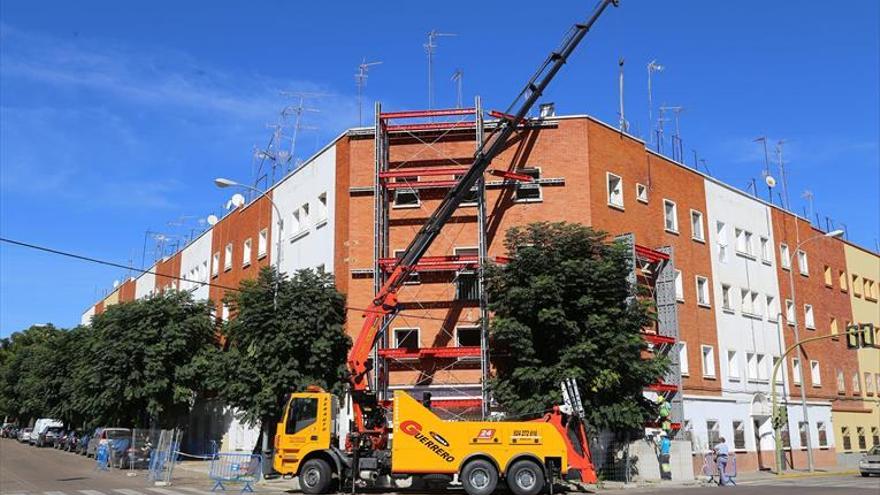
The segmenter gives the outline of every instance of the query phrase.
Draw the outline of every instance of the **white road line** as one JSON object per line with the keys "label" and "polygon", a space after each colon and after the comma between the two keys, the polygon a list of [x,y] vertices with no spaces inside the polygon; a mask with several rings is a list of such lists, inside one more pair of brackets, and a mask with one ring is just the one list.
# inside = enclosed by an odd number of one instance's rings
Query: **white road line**
{"label": "white road line", "polygon": [[44,493],[44,495],[66,495],[65,492],[61,491],[47,491],[42,493]]}
{"label": "white road line", "polygon": [[185,495],[187,494],[173,490],[166,489],[160,488],[148,488],[146,489],[164,495]]}
{"label": "white road line", "polygon": [[119,493],[123,495],[144,495],[144,493],[136,490],[130,489],[114,489],[111,491]]}
{"label": "white road line", "polygon": [[83,494],[84,495],[105,495],[104,493],[99,491],[93,490],[78,490],[78,492]]}

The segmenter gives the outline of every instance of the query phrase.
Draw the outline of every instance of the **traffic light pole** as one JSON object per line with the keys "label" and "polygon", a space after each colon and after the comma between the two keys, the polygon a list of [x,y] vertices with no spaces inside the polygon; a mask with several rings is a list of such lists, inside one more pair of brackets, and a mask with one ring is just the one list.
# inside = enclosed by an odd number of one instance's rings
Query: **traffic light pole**
{"label": "traffic light pole", "polygon": [[[797,342],[788,347],[774,366],[771,377],[772,415],[772,423],[775,434],[775,442],[776,460],[777,466],[776,473],[781,474],[784,469],[784,457],[782,439],[781,435],[782,425],[787,422],[787,418],[782,416],[783,413],[787,415],[787,408],[784,412],[779,410],[777,393],[776,378],[780,367],[790,353],[796,349],[800,349],[803,344],[815,341],[827,339],[842,336],[839,334],[829,334],[805,339]],[[858,330],[852,331],[849,327],[843,335],[848,338],[853,334],[858,336],[862,333]],[[806,386],[802,373],[800,385],[802,392]],[[810,439],[809,424],[808,426],[807,438]],[[801,372],[803,369],[804,363],[800,364]],[[801,406],[806,408],[806,403]],[[800,351],[798,355],[803,355]]]}

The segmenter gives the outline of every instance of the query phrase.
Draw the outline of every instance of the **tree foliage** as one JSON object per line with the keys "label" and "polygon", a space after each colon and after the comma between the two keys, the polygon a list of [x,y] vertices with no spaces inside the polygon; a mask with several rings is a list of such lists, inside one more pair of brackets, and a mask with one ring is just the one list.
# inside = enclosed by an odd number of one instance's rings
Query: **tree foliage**
{"label": "tree foliage", "polygon": [[[225,326],[226,349],[203,356],[203,364],[213,371],[207,373],[208,386],[229,404],[238,408],[244,420],[252,424],[277,421],[282,412],[284,395],[295,390],[302,390],[309,385],[317,385],[331,390],[340,388],[345,372],[345,361],[351,342],[344,329],[345,315],[345,297],[336,290],[332,275],[316,270],[301,270],[288,277],[266,267],[256,279],[242,281],[239,291],[229,293],[227,302],[234,317]],[[277,311],[273,297],[277,283]]]}
{"label": "tree foliage", "polygon": [[640,332],[652,323],[653,314],[650,303],[636,295],[627,278],[632,272],[630,254],[623,244],[608,242],[605,234],[577,224],[563,223],[536,223],[510,229],[504,242],[512,258],[509,263],[489,271],[487,287],[494,317],[490,329],[494,348],[493,355],[497,373],[492,383],[493,397],[513,415],[535,414],[561,402],[560,381],[567,377],[576,377],[589,421],[596,427],[617,429],[638,428],[649,416],[654,406],[641,395],[645,386],[658,380],[669,364],[664,358],[641,359],[647,345]]}

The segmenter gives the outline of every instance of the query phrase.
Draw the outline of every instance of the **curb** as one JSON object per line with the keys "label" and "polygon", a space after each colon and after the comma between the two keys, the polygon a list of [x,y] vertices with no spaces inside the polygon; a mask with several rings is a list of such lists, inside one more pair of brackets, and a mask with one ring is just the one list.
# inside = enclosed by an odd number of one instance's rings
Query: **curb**
{"label": "curb", "polygon": [[856,469],[851,470],[839,471],[815,472],[811,473],[807,472],[801,473],[787,473],[779,475],[775,475],[769,479],[788,479],[814,477],[826,477],[837,476],[854,475],[860,472]]}

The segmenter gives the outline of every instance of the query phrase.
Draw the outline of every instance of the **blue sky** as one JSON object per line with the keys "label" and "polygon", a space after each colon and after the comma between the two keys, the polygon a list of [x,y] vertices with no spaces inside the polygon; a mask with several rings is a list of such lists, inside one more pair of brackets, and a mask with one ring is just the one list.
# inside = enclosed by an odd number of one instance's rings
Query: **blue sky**
{"label": "blue sky", "polygon": [[[440,39],[434,64],[437,106],[454,104],[453,70],[462,68],[465,100],[479,93],[488,108],[505,106],[570,25],[588,14],[594,2],[325,2],[32,2],[11,0],[0,3],[0,231],[4,236],[140,266],[145,229],[185,236],[228,198],[210,183],[217,175],[249,180],[254,146],[265,143],[285,100],[280,90],[318,92],[325,95],[311,104],[321,112],[307,114],[297,153],[302,159],[357,120],[355,72],[362,57],[385,62],[370,72],[365,101],[381,100],[387,109],[422,108],[427,104],[425,34],[434,28],[458,35]],[[687,163],[695,148],[717,178],[742,188],[762,174],[763,154],[753,138],[785,139],[791,201],[802,212],[804,189],[813,191],[815,211],[846,224],[851,240],[872,248],[880,234],[878,121],[880,3],[872,0],[857,0],[838,7],[823,1],[752,1],[724,2],[623,0],[620,8],[608,11],[552,86],[545,100],[556,102],[559,113],[589,113],[611,123],[617,121],[617,59],[626,58],[626,108],[632,128],[643,133],[647,126],[646,63],[655,58],[667,68],[654,78],[654,103],[686,107],[680,118]],[[68,327],[124,272],[0,244],[0,336],[47,320]]]}

